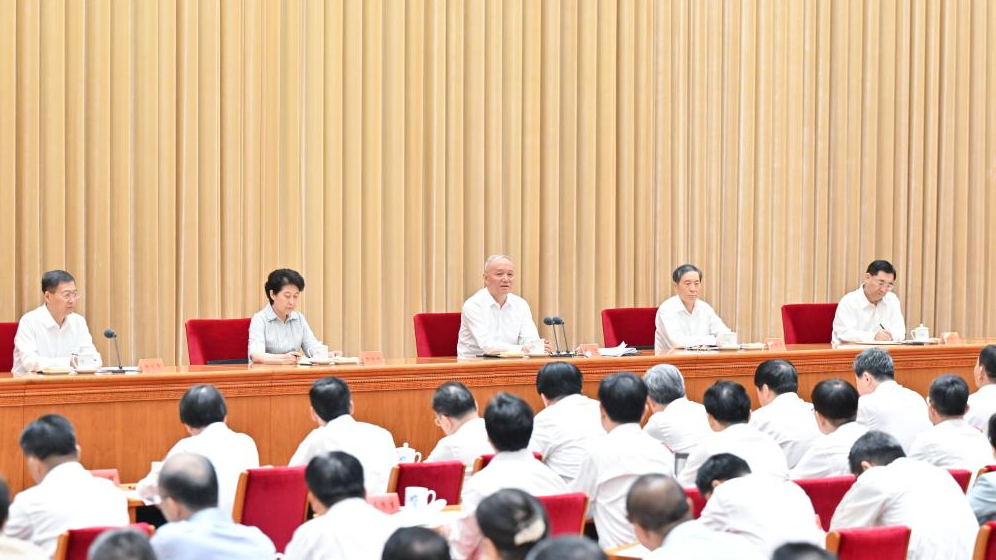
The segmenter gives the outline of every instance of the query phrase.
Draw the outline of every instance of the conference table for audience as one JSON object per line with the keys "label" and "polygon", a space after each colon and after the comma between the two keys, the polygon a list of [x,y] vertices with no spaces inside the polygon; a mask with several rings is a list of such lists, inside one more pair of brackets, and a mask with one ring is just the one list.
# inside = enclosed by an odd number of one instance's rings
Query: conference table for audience
{"label": "conference table for audience", "polygon": [[[228,425],[253,437],[259,448],[261,464],[285,465],[304,436],[315,426],[309,415],[308,391],[313,380],[333,374],[347,380],[353,393],[356,419],[387,427],[394,435],[397,446],[407,442],[426,456],[443,434],[435,424],[430,404],[434,389],[445,381],[460,380],[472,389],[482,410],[493,394],[505,390],[525,398],[538,411],[542,405],[535,388],[535,373],[547,358],[486,359],[408,358],[387,360],[386,365],[306,367],[298,366],[190,366],[166,368],[165,372],[124,375],[88,375],[11,378],[9,373],[0,376],[0,469],[14,492],[32,484],[17,442],[23,425],[48,412],[66,415],[76,427],[83,463],[88,468],[119,468],[121,481],[136,481],[147,473],[151,461],[159,461],[176,441],[187,435],[178,418],[178,400],[191,385],[208,382],[217,386],[228,400]],[[595,398],[599,379],[618,371],[642,372],[658,363],[673,363],[684,373],[688,395],[698,401],[708,386],[720,379],[731,379],[746,385],[755,400],[751,377],[757,365],[766,359],[783,358],[793,361],[800,373],[800,394],[807,399],[817,381],[838,376],[853,382],[852,360],[864,347],[833,348],[823,345],[790,345],[785,351],[674,351],[658,357],[649,352],[622,358],[572,358],[585,375],[584,392]],[[971,375],[980,350],[989,340],[967,340],[958,345],[888,346],[896,364],[898,382],[925,395],[931,379],[942,373],[958,373],[974,388]]]}

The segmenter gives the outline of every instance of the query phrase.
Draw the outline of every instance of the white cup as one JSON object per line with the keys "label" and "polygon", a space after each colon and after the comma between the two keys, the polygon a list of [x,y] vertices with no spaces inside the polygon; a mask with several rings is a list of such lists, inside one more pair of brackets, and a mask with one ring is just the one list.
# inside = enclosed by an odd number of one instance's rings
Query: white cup
{"label": "white cup", "polygon": [[409,509],[423,509],[436,500],[436,491],[423,487],[411,486],[406,488],[405,493],[405,506]]}
{"label": "white cup", "polygon": [[318,345],[320,346],[313,347],[310,354],[310,359],[314,361],[328,361],[329,357],[329,347],[326,345]]}
{"label": "white cup", "polygon": [[87,346],[81,346],[77,352],[73,356],[72,362],[75,369],[84,370],[89,370],[96,369],[99,364],[98,357],[96,350],[93,346],[85,345]]}
{"label": "white cup", "polygon": [[398,459],[400,463],[415,463],[421,461],[422,455],[420,452],[410,447],[406,441],[402,447],[395,448],[398,455]]}
{"label": "white cup", "polygon": [[538,354],[545,353],[545,343],[541,340],[537,340],[529,343],[528,345],[529,353]]}
{"label": "white cup", "polygon": [[913,339],[917,341],[927,341],[929,338],[929,328],[921,324],[912,330]]}
{"label": "white cup", "polygon": [[738,346],[738,338],[736,332],[730,332],[719,335],[717,342],[720,347],[733,347]]}

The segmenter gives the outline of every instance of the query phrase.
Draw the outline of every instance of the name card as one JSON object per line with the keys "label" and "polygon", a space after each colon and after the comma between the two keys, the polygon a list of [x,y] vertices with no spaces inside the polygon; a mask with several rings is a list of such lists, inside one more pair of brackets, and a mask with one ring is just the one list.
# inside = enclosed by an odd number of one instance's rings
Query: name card
{"label": "name card", "polygon": [[381,351],[362,351],[360,354],[360,360],[363,365],[385,365],[385,360]]}
{"label": "name card", "polygon": [[579,353],[584,356],[590,358],[595,358],[600,357],[599,350],[599,346],[596,344],[582,344],[579,348]]}
{"label": "name card", "polygon": [[766,338],[765,343],[767,350],[772,351],[786,351],[786,347],[783,338]]}
{"label": "name card", "polygon": [[954,345],[962,343],[960,336],[958,332],[943,332],[940,337],[942,343],[948,345],[946,344]]}
{"label": "name card", "polygon": [[141,373],[160,373],[164,371],[164,361],[160,358],[153,358],[149,359],[140,359],[138,362],[138,368]]}

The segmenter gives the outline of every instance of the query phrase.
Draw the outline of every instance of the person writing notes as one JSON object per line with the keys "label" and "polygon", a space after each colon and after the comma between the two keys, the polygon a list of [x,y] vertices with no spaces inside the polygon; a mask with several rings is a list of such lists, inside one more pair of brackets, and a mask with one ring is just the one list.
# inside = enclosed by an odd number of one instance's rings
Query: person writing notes
{"label": "person writing notes", "polygon": [[718,335],[732,332],[718,316],[710,305],[698,299],[702,283],[702,271],[693,264],[683,264],[672,272],[675,295],[661,304],[656,315],[655,354],[674,348],[682,348],[701,345],[716,345]]}
{"label": "person writing notes", "polygon": [[303,315],[295,310],[299,297],[305,286],[304,278],[296,271],[289,269],[277,269],[270,273],[264,287],[268,299],[270,303],[252,317],[249,330],[248,352],[251,363],[280,364],[294,364],[303,356],[312,356],[315,350],[323,346],[313,333]]}
{"label": "person writing notes", "polygon": [[844,296],[839,302],[833,322],[832,341],[834,345],[851,342],[900,341],[905,338],[906,327],[898,297],[893,293],[896,277],[896,271],[892,264],[884,260],[875,260],[867,266],[862,286]]}

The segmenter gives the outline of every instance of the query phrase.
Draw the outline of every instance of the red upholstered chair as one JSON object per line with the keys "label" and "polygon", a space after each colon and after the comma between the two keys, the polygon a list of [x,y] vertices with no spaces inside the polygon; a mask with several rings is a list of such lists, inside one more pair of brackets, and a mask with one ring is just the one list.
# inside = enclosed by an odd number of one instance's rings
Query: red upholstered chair
{"label": "red upholstered chair", "polygon": [[461,312],[451,313],[421,313],[414,315],[415,338],[417,357],[456,356],[459,333],[461,322]]}
{"label": "red upholstered chair", "polygon": [[903,526],[885,526],[883,527],[867,527],[842,529],[828,533],[826,537],[826,549],[838,555],[839,560],[906,560],[911,531],[909,527]]}
{"label": "red upholstered chair", "polygon": [[248,335],[251,318],[241,318],[237,319],[190,319],[185,323],[189,359],[190,365],[203,365],[215,363],[248,363]]}
{"label": "red upholstered chair", "polygon": [[947,469],[962,489],[966,494],[973,474],[971,471],[963,469]]}
{"label": "red upholstered chair", "polygon": [[601,313],[604,347],[615,347],[625,341],[628,346],[651,350],[654,346],[656,329],[655,322],[657,307],[640,307],[638,308],[624,308],[604,309]]}
{"label": "red upholstered chair", "polygon": [[435,491],[437,499],[445,499],[448,505],[459,504],[465,472],[465,465],[459,460],[416,463],[402,463],[394,466],[389,479],[387,491],[391,493],[397,493],[400,502],[404,504],[406,488],[415,486],[424,487]]}
{"label": "red upholstered chair", "polygon": [[973,556],[973,560],[996,560],[996,530],[996,522],[987,522],[981,526],[976,542]]}
{"label": "red upholstered chair", "polygon": [[570,493],[564,494],[536,497],[543,505],[547,512],[550,524],[550,537],[564,535],[583,535],[585,520],[587,513],[588,499],[585,493]]}
{"label": "red upholstered chair", "polygon": [[855,476],[844,476],[794,480],[806,493],[812,501],[815,512],[819,515],[823,529],[828,530],[834,513],[841,500],[854,483]]}
{"label": "red upholstered chair", "polygon": [[116,485],[120,485],[120,479],[118,469],[114,468],[109,469],[93,469],[88,471],[92,476],[109,480]]}
{"label": "red upholstered chair", "polygon": [[399,494],[391,492],[386,494],[376,495],[366,497],[366,502],[382,512],[390,515],[400,511]]}
{"label": "red upholstered chair", "polygon": [[271,539],[278,552],[283,552],[295,529],[306,521],[307,509],[307,488],[304,476],[305,465],[294,467],[268,467],[248,470],[241,473],[238,484],[233,511],[233,518],[236,522],[257,527]]}
{"label": "red upholstered chair", "polygon": [[[57,548],[53,560],[87,560],[88,551],[94,540],[102,533],[109,530],[118,529],[118,527],[89,527],[91,528],[72,529],[60,535],[57,542]],[[154,528],[146,523],[139,523],[127,526],[151,536],[154,532]]]}
{"label": "red upholstered chair", "polygon": [[787,304],[782,306],[783,335],[785,344],[831,343],[832,337],[832,325],[838,303],[809,303],[807,304]]}
{"label": "red upholstered chair", "polygon": [[[472,474],[475,474],[487,466],[493,458],[494,458],[495,454],[486,454],[482,455],[476,459],[472,470]],[[533,455],[537,460],[542,461],[542,454],[533,451]]]}
{"label": "red upholstered chair", "polygon": [[15,322],[0,322],[0,372],[8,372],[12,370],[13,362],[14,336],[15,337],[19,323]]}
{"label": "red upholstered chair", "polygon": [[689,487],[684,489],[685,493],[692,500],[693,516],[695,519],[699,518],[707,502],[697,488]]}

